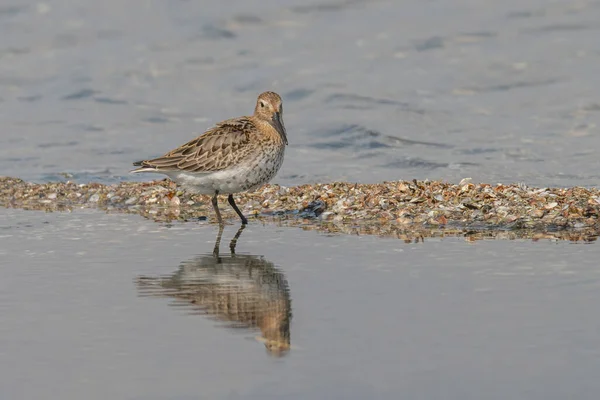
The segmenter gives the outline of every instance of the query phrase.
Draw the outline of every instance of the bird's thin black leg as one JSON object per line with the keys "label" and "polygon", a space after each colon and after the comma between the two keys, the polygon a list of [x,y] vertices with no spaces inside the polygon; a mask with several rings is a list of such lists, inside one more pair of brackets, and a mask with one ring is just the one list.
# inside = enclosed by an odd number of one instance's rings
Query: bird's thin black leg
{"label": "bird's thin black leg", "polygon": [[232,194],[230,194],[229,193],[228,200],[229,203],[239,216],[241,219],[243,225],[246,225],[248,222],[246,218],[241,212],[237,206],[235,202]]}
{"label": "bird's thin black leg", "polygon": [[218,195],[218,191],[216,191],[214,196],[212,198],[212,204],[216,214],[218,221],[220,225],[223,225],[223,221],[218,207],[218,201],[217,197]]}

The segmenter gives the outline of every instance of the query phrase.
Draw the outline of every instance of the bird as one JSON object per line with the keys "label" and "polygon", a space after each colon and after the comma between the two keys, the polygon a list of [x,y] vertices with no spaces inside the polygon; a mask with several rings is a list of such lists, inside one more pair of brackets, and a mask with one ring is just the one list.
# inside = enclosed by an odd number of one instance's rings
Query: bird
{"label": "bird", "polygon": [[287,134],[283,119],[282,98],[276,93],[269,90],[258,95],[253,115],[229,119],[220,122],[199,136],[175,149],[157,158],[134,162],[133,165],[139,167],[130,172],[135,173],[158,173],[166,175],[185,190],[197,194],[213,195],[211,200],[219,225],[224,225],[218,206],[217,196],[227,194],[229,203],[241,219],[243,226],[249,222],[236,205],[233,194],[246,191],[251,191],[270,181],[277,173],[283,163],[285,148],[288,144]]}

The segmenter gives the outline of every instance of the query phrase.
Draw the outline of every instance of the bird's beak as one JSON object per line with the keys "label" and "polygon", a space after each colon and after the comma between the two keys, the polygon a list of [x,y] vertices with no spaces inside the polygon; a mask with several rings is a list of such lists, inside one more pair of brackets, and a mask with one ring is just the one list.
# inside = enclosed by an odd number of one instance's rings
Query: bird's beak
{"label": "bird's beak", "polygon": [[276,129],[281,136],[287,146],[288,143],[286,130],[283,121],[282,116],[280,112],[276,112],[273,116],[271,122],[272,126]]}

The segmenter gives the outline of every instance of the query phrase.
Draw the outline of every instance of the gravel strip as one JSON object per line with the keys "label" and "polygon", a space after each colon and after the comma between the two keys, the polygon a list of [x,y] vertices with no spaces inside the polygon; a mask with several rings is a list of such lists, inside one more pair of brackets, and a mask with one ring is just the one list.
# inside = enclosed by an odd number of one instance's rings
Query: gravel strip
{"label": "gravel strip", "polygon": [[[579,187],[567,188],[536,188],[518,184],[499,184],[474,183],[465,178],[459,185],[436,181],[397,181],[372,184],[358,184],[342,182],[287,187],[276,185],[266,185],[252,193],[240,193],[235,196],[237,204],[247,216],[267,220],[275,220],[284,225],[299,225],[329,232],[371,234],[404,238],[408,241],[426,237],[466,235],[470,237],[484,238],[497,236],[578,240],[594,240],[600,231],[600,190]],[[80,208],[97,208],[111,212],[123,212],[136,213],[160,222],[206,220],[215,221],[209,196],[193,195],[182,192],[169,180],[146,182],[128,182],[112,185],[59,182],[40,184],[28,183],[16,178],[0,177],[0,205],[4,207],[49,211],[67,211]],[[226,196],[220,196],[220,208],[224,217],[236,223],[238,218],[226,202]]]}

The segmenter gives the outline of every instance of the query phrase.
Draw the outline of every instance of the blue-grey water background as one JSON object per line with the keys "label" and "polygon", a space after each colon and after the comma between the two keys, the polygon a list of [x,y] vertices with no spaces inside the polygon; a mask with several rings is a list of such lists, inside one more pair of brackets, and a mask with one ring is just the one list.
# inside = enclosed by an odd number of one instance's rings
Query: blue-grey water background
{"label": "blue-grey water background", "polygon": [[258,93],[269,89],[282,93],[291,144],[277,182],[288,184],[336,180],[374,182],[386,179],[442,179],[455,182],[466,176],[490,183],[522,181],[530,185],[551,186],[597,185],[599,175],[600,80],[596,79],[600,58],[600,3],[589,1],[362,1],[356,0],[280,1],[229,1],[220,4],[204,1],[91,1],[13,2],[4,0],[0,9],[0,111],[3,123],[0,138],[0,172],[33,180],[54,180],[60,172],[72,173],[84,180],[126,179],[131,160],[160,154],[191,138],[222,119],[251,113]]}
{"label": "blue-grey water background", "polygon": [[[223,119],[251,113],[258,93],[270,89],[282,94],[290,143],[282,169],[273,182],[288,185],[339,180],[366,182],[399,179],[438,179],[455,182],[468,176],[479,182],[521,182],[537,186],[596,186],[600,175],[600,78],[600,1],[485,1],[235,0],[219,2],[183,0],[33,1],[0,0],[0,174],[38,182],[61,180],[112,182],[152,177],[128,175],[133,160],[162,154]],[[162,225],[138,217],[89,212],[56,214],[0,209],[0,399],[235,399],[239,398],[442,399],[597,399],[600,392],[600,321],[596,311],[600,288],[597,245],[546,241],[485,241],[472,244],[461,238],[427,239],[421,244],[374,237],[334,235],[253,222],[239,239],[238,252],[272,262],[288,282],[292,309],[291,350],[285,357],[270,358],[252,330],[225,330],[217,321],[169,306],[173,300],[142,297],[134,281],[141,276],[172,276],[189,259],[211,256],[217,228],[205,223]],[[237,229],[229,225],[224,234],[224,250]]]}

